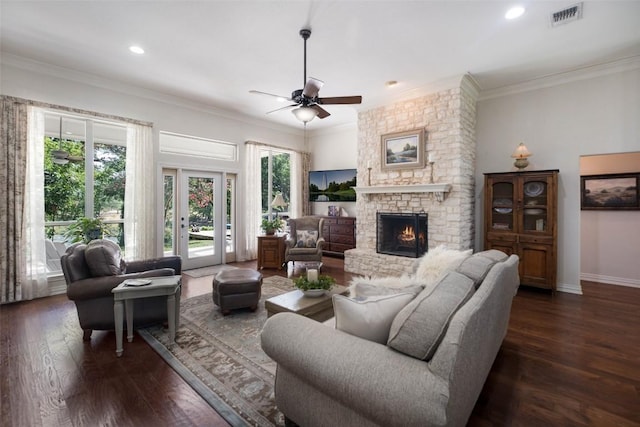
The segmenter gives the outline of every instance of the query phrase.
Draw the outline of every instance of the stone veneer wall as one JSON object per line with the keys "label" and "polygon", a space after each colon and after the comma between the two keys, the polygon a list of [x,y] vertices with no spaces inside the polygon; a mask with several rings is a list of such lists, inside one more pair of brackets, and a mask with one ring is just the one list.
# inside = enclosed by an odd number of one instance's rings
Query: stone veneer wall
{"label": "stone veneer wall", "polygon": [[478,92],[470,77],[464,76],[458,87],[438,92],[434,94],[362,112],[358,119],[358,168],[357,182],[361,185],[367,185],[367,163],[371,164],[370,186],[428,184],[430,177],[430,167],[427,163],[424,168],[387,171],[381,171],[381,135],[415,129],[424,128],[426,137],[425,160],[430,152],[434,161],[434,184],[448,183],[453,186],[443,202],[438,202],[427,193],[394,193],[359,195],[356,202],[356,248],[345,252],[345,271],[370,276],[386,276],[401,275],[411,268],[416,259],[376,253],[376,212],[428,213],[428,247],[432,248],[442,244],[453,249],[467,249],[473,247],[474,232],[474,194],[476,101]]}

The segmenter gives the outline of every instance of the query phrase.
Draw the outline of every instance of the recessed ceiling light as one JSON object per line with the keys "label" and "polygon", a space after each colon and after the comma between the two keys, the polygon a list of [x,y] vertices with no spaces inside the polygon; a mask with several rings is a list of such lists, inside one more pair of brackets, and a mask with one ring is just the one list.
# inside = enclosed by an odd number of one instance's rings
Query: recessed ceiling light
{"label": "recessed ceiling light", "polygon": [[525,8],[521,6],[515,6],[508,10],[505,15],[505,19],[506,19],[510,20],[515,19],[523,15],[525,11]]}
{"label": "recessed ceiling light", "polygon": [[394,80],[390,80],[385,83],[385,86],[389,88],[396,86],[398,83],[398,82]]}
{"label": "recessed ceiling light", "polygon": [[144,54],[144,49],[138,46],[132,45],[134,46],[130,46],[129,49],[132,53],[139,54]]}

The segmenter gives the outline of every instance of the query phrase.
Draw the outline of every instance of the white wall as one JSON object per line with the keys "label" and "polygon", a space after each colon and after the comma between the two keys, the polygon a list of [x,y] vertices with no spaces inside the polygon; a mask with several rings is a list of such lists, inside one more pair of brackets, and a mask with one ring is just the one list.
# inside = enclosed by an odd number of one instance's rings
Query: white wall
{"label": "white wall", "polygon": [[[580,156],[594,154],[632,152],[640,149],[640,68],[636,66],[629,69],[543,88],[486,99],[481,98],[477,106],[477,131],[476,186],[477,206],[482,206],[483,173],[513,170],[513,160],[509,157],[519,142],[524,141],[532,154],[528,170],[545,169],[559,169],[558,289],[573,292],[580,292]],[[482,243],[482,227],[477,228],[476,242],[479,250]],[[613,242],[597,242],[606,250],[613,250]],[[476,209],[477,224],[483,224],[482,209]],[[640,259],[640,248],[636,247],[636,259]]]}
{"label": "white wall", "polygon": [[[308,148],[311,154],[311,170],[357,169],[357,124],[352,125],[337,127],[327,131],[314,133],[309,139]],[[311,213],[317,215],[327,215],[329,205],[339,206],[345,210],[349,216],[355,216],[356,202],[311,202]]]}
{"label": "white wall", "polygon": [[[1,94],[68,107],[152,122],[156,147],[160,130],[164,131],[236,143],[240,151],[238,162],[217,162],[189,156],[174,156],[158,155],[158,165],[163,166],[225,172],[238,174],[238,201],[237,212],[244,212],[244,160],[244,141],[252,140],[300,150],[304,148],[303,132],[232,113],[216,110],[212,107],[193,104],[177,98],[155,93],[67,70],[34,63],[13,57],[3,57],[0,76]],[[238,259],[244,259],[244,216],[239,214],[237,221]]]}
{"label": "white wall", "polygon": [[[622,285],[640,287],[640,214],[640,210],[627,211],[595,210],[583,210],[580,215],[581,223],[581,279],[586,280]],[[580,169],[581,175],[595,175],[615,173],[640,173],[640,152],[632,153],[582,156],[580,163]]]}

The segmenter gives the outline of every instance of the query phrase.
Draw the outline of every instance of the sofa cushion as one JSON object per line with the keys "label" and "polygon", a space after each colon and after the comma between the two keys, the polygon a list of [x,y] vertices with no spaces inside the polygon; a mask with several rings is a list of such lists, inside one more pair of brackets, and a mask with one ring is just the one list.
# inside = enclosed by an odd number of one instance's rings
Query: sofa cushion
{"label": "sofa cushion", "polygon": [[398,312],[404,307],[416,296],[412,292],[392,295],[372,297],[359,301],[340,295],[333,295],[333,303],[336,329],[365,339],[383,344],[387,342],[391,325]]}
{"label": "sofa cushion", "polygon": [[390,277],[379,278],[357,277],[351,280],[349,288],[349,293],[350,297],[355,299],[376,296],[389,295],[401,293],[412,293],[417,296],[424,288],[424,284],[408,276]]}
{"label": "sofa cushion", "polygon": [[474,285],[476,288],[480,285],[491,268],[497,261],[489,257],[483,256],[481,251],[467,258],[454,270],[468,277],[474,281]]}
{"label": "sofa cushion", "polygon": [[444,272],[455,269],[462,261],[471,255],[472,251],[471,249],[463,251],[448,249],[441,245],[428,251],[420,260],[418,267],[415,274],[416,278],[422,280],[428,286],[433,285]]}
{"label": "sofa cushion", "polygon": [[392,348],[413,357],[423,360],[430,360],[444,336],[450,320],[458,309],[469,299],[475,290],[473,280],[459,273],[452,271],[447,273],[432,287],[427,288],[399,312],[392,323],[389,334],[388,345]]}
{"label": "sofa cushion", "polygon": [[105,239],[92,240],[87,246],[85,250],[85,259],[91,273],[95,277],[103,276],[118,275],[122,273],[121,265],[121,261],[120,247],[113,242]]}
{"label": "sofa cushion", "polygon": [[505,261],[508,257],[508,255],[500,250],[490,249],[491,250],[487,250],[480,252],[478,252],[478,255],[488,258],[492,259],[493,261],[500,262]]}
{"label": "sofa cushion", "polygon": [[318,231],[312,230],[296,230],[296,248],[315,248],[317,244],[318,236]]}

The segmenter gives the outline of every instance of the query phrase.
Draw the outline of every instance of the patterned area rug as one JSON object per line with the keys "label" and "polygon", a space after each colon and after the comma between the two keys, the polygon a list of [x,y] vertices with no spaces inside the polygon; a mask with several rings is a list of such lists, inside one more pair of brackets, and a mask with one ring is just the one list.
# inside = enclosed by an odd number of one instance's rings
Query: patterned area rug
{"label": "patterned area rug", "polygon": [[182,271],[182,273],[191,277],[197,278],[216,274],[221,271],[226,270],[238,268],[237,267],[226,265],[217,265],[215,266],[211,266],[195,269],[190,270]]}
{"label": "patterned area rug", "polygon": [[256,313],[249,310],[235,310],[229,315],[223,317],[218,307],[214,306],[210,293],[181,301],[180,314],[180,326],[177,332],[175,343],[169,343],[166,331],[160,325],[140,330],[140,335],[219,413],[232,425],[279,426],[284,425],[284,418],[275,405],[273,389],[276,365],[260,348],[260,333],[267,316],[263,303],[266,299],[295,289],[291,280],[277,276],[264,278],[261,300]]}

